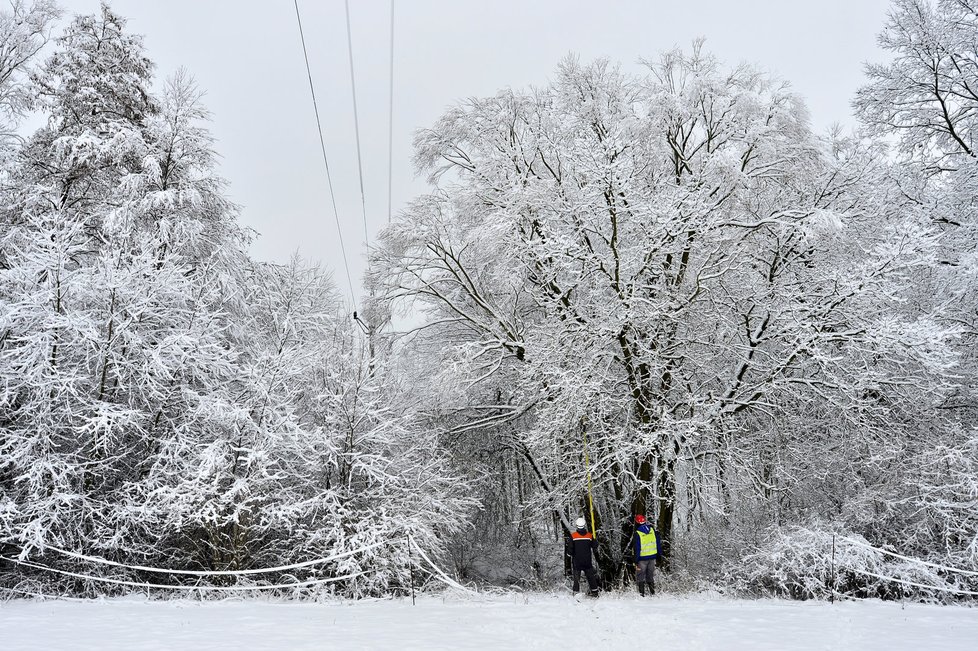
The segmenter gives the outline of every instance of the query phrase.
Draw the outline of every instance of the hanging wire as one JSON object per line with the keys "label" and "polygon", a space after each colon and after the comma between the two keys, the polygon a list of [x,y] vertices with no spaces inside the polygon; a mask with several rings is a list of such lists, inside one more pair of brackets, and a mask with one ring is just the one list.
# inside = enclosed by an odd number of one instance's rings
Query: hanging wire
{"label": "hanging wire", "polygon": [[0,556],[0,559],[22,566],[70,577],[104,583],[134,587],[191,591],[215,591],[219,592],[252,591],[306,587],[352,579],[368,573],[363,571],[341,576],[281,584],[265,585],[223,586],[195,585],[174,585],[138,582],[66,571],[29,561],[20,560],[12,557]]}
{"label": "hanging wire", "polygon": [[473,593],[472,589],[460,584],[452,579],[432,561],[424,551],[417,543],[413,536],[407,534],[409,545],[413,545],[420,555],[434,571],[432,576],[446,585],[464,592]]}
{"label": "hanging wire", "polygon": [[349,5],[349,0],[345,0],[346,20],[350,68],[351,86],[353,102],[357,156],[364,232],[364,243],[367,244],[369,240],[367,225],[361,151],[356,89],[355,83],[354,62],[352,43],[352,35]]}
{"label": "hanging wire", "polygon": [[843,536],[842,539],[851,544],[904,560],[923,565],[948,572],[978,577],[978,572],[944,565],[906,556],[859,541],[852,538]]}
{"label": "hanging wire", "polygon": [[[330,197],[340,245],[353,308],[356,312],[356,299],[346,251],[339,219],[324,139],[323,132],[311,71],[298,3],[298,0],[294,0],[297,20],[304,58],[315,115]],[[362,193],[362,173],[361,175],[361,195]],[[359,155],[359,140],[358,142],[358,157]]]}
{"label": "hanging wire", "polygon": [[282,566],[249,569],[245,570],[219,570],[205,571],[172,569],[121,563],[100,557],[85,555],[51,546],[43,548],[62,555],[91,563],[123,568],[139,571],[175,575],[183,575],[204,577],[219,576],[243,576],[283,572],[315,566],[334,561],[377,548],[386,542],[381,541],[360,548],[339,553],[324,557]]}
{"label": "hanging wire", "polygon": [[389,70],[389,124],[388,153],[388,207],[387,214],[389,223],[391,222],[392,214],[392,157],[393,123],[394,87],[394,31],[395,27],[394,10],[394,0],[390,0],[390,40],[389,49],[390,53]]}
{"label": "hanging wire", "polygon": [[846,570],[855,573],[899,584],[962,596],[978,596],[978,592],[946,587],[940,587],[911,581],[894,577],[889,577],[851,567]]}

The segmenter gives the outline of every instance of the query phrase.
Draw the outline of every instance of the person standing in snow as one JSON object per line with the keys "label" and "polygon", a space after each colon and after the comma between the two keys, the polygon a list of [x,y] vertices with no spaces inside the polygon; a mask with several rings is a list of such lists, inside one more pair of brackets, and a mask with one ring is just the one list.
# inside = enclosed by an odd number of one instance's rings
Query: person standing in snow
{"label": "person standing in snow", "polygon": [[587,531],[585,518],[581,517],[576,520],[576,531],[572,532],[566,548],[566,554],[572,558],[573,593],[577,594],[580,590],[580,573],[584,573],[587,579],[589,588],[589,596],[598,597],[598,577],[593,565],[593,552],[596,544],[591,533]]}
{"label": "person standing in snow", "polygon": [[633,546],[636,575],[636,580],[640,594],[646,597],[646,584],[648,585],[649,595],[655,595],[654,569],[658,551],[658,541],[654,530],[643,515],[635,515],[636,528],[633,537]]}

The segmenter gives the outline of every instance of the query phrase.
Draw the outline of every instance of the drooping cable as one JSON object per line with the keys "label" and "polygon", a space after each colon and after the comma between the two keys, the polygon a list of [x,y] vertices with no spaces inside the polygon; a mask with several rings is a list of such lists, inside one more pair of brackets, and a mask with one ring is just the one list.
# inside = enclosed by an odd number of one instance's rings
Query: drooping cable
{"label": "drooping cable", "polygon": [[347,29],[351,84],[352,97],[354,113],[355,138],[356,144],[360,191],[363,220],[364,236],[364,243],[367,244],[369,240],[368,232],[363,179],[362,160],[359,130],[359,125],[354,65],[354,58],[352,44],[352,35],[349,4],[349,0],[345,0],[346,25]]}
{"label": "drooping cable", "polygon": [[452,579],[431,560],[421,547],[417,543],[409,533],[408,538],[409,545],[411,543],[421,556],[434,571],[433,576],[443,583],[451,587],[462,591],[470,593],[474,591],[462,585]]}
{"label": "drooping cable", "polygon": [[[342,233],[328,161],[321,122],[307,50],[298,3],[298,0],[294,0],[297,20],[305,63],[315,115],[327,182],[340,245],[350,293],[351,300],[354,311],[356,310],[356,299]],[[361,193],[362,191],[362,179],[361,181]]]}
{"label": "drooping cable", "polygon": [[0,559],[22,566],[80,579],[116,585],[160,589],[183,590],[191,591],[196,590],[201,590],[222,592],[251,591],[305,587],[341,581],[358,577],[368,573],[364,571],[341,576],[297,582],[269,585],[256,585],[238,586],[172,585],[130,581],[66,571],[54,568],[41,564],[0,555]]}
{"label": "drooping cable", "polygon": [[849,568],[846,570],[862,575],[867,576],[894,583],[957,595],[964,596],[978,596],[978,592],[951,588],[934,586],[911,581],[894,577],[889,577],[866,571],[856,568]]}
{"label": "drooping cable", "polygon": [[87,562],[139,571],[176,575],[184,575],[204,577],[215,576],[243,576],[282,572],[305,568],[323,564],[344,558],[373,549],[384,544],[384,540],[361,548],[335,554],[330,556],[282,566],[241,570],[218,570],[212,571],[180,570],[121,563],[100,557],[85,555],[47,545],[45,549],[73,558]]}
{"label": "drooping cable", "polygon": [[853,545],[872,550],[887,555],[911,562],[952,573],[978,577],[978,572],[944,565],[906,556],[861,542],[852,538],[843,536],[842,539]]}

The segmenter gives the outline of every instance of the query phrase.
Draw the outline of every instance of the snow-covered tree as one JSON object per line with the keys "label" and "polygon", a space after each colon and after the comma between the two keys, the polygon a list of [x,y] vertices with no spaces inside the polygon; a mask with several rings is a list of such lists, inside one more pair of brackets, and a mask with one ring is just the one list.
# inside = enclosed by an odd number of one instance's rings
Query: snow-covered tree
{"label": "snow-covered tree", "polygon": [[854,105],[868,135],[892,143],[897,160],[890,174],[909,200],[942,230],[940,265],[919,279],[922,299],[931,305],[948,303],[950,319],[960,328],[965,356],[960,391],[945,406],[973,422],[975,413],[974,376],[978,363],[974,353],[978,324],[978,255],[974,244],[978,238],[978,53],[975,46],[978,35],[978,4],[970,0],[897,0],[878,42],[894,57],[889,63],[867,66],[869,83],[859,91]]}
{"label": "snow-covered tree", "polygon": [[813,136],[801,101],[783,84],[745,65],[727,71],[696,45],[691,53],[669,52],[638,77],[624,75],[605,61],[586,66],[567,60],[550,86],[523,92],[508,91],[455,108],[416,139],[418,166],[444,182],[437,192],[420,199],[382,235],[383,246],[374,254],[372,277],[379,295],[394,309],[408,301],[428,317],[416,345],[443,348],[432,359],[439,416],[458,421],[451,431],[472,432],[496,448],[516,450],[536,490],[537,521],[551,508],[566,522],[575,513],[588,512],[585,478],[590,470],[606,575],[616,575],[635,513],[654,512],[667,555],[678,518],[731,516],[743,500],[741,485],[764,487],[762,450],[777,448],[769,434],[804,424],[806,441],[822,447],[833,440],[832,420],[848,430],[880,426],[881,397],[902,384],[908,367],[920,373],[912,387],[940,395],[950,333],[935,324],[884,312],[914,269],[931,265],[936,239],[914,214],[882,224],[871,156],[854,145]]}
{"label": "snow-covered tree", "polygon": [[76,17],[59,41],[59,48],[36,74],[38,104],[50,113],[49,121],[18,152],[11,168],[2,245],[7,265],[0,276],[3,297],[2,395],[3,459],[6,498],[14,504],[4,512],[4,539],[27,548],[50,541],[69,545],[96,540],[107,546],[126,532],[108,508],[115,490],[140,473],[160,442],[174,435],[199,406],[193,394],[209,395],[231,371],[226,303],[229,299],[230,259],[241,254],[244,239],[214,177],[207,138],[191,122],[201,116],[182,81],[170,84],[161,103],[150,94],[151,67],[138,38],[124,33],[124,21],[104,6],[101,15]]}
{"label": "snow-covered tree", "polygon": [[[434,185],[385,230],[371,256],[364,324],[346,315],[329,274],[298,259],[281,266],[248,259],[249,239],[219,177],[201,94],[183,71],[154,89],[152,63],[121,17],[104,5],[97,15],[76,17],[49,43],[56,6],[40,0],[0,15],[0,131],[8,135],[27,109],[44,113],[48,122],[30,137],[2,139],[0,223],[0,551],[87,573],[168,583],[182,578],[66,558],[51,545],[120,562],[198,571],[254,570],[343,553],[338,562],[295,572],[203,579],[226,586],[336,578],[322,590],[355,597],[403,589],[410,570],[407,535],[466,575],[501,581],[549,580],[558,568],[562,536],[580,514],[596,525],[604,579],[620,580],[636,513],[654,519],[665,564],[748,588],[819,597],[839,585],[826,556],[833,531],[942,564],[973,568],[978,556],[975,513],[976,231],[977,10],[972,0],[898,0],[880,41],[895,59],[868,68],[869,82],[854,103],[864,129],[858,136],[812,133],[804,105],[787,84],[746,64],[728,69],[701,48],[669,51],[628,75],[607,61],[564,60],[548,85],[463,102],[416,136],[416,164]],[[885,574],[951,588],[978,590],[965,576],[862,548],[843,550],[840,565],[845,586],[864,595],[898,595]],[[61,581],[60,577],[3,565],[0,581]],[[93,592],[98,583],[63,581],[65,589]]]}
{"label": "snow-covered tree", "polygon": [[[376,594],[405,584],[408,571],[406,540],[392,529],[406,530],[427,549],[437,552],[467,522],[462,516],[472,505],[465,478],[458,478],[394,378],[380,368],[367,339],[343,313],[330,277],[296,260],[287,267],[255,263],[244,253],[250,234],[237,224],[237,209],[225,196],[199,92],[184,72],[153,93],[151,63],[121,18],[104,5],[99,15],[76,17],[57,41],[58,48],[34,74],[35,106],[48,113],[48,123],[16,150],[6,170],[0,277],[0,538],[3,550],[63,567],[73,561],[44,550],[50,545],[129,564],[200,570],[254,569],[345,553],[341,562],[315,570],[331,576],[356,575],[331,587],[350,595]],[[166,582],[173,578],[116,569],[123,576]],[[261,576],[261,580],[289,583],[290,575]],[[90,575],[106,568],[75,562]]]}
{"label": "snow-covered tree", "polygon": [[932,265],[915,273],[902,310],[922,314],[959,333],[956,362],[948,368],[944,378],[951,388],[910,436],[881,451],[875,474],[877,481],[861,494],[849,517],[873,542],[898,545],[915,556],[974,569],[978,563],[978,524],[973,519],[974,486],[966,476],[978,461],[974,447],[975,430],[978,316],[978,171],[978,4],[970,0],[896,0],[878,43],[893,57],[886,63],[867,66],[868,83],[858,92],[854,105],[866,135],[888,149],[888,184],[899,188],[905,209],[917,212],[920,220],[932,224],[939,235],[939,250]]}
{"label": "snow-covered tree", "polygon": [[5,150],[10,146],[9,140],[16,135],[15,129],[20,119],[30,107],[34,96],[29,81],[30,66],[49,40],[51,23],[62,13],[51,0],[39,0],[29,3],[19,0],[13,0],[7,9],[0,11],[0,139]]}

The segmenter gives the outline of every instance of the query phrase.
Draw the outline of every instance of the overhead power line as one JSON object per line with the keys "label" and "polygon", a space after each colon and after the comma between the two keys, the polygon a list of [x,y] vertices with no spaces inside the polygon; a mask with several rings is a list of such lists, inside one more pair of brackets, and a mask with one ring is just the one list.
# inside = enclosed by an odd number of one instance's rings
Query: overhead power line
{"label": "overhead power line", "polygon": [[353,103],[355,134],[359,180],[364,232],[364,241],[365,245],[369,243],[366,212],[361,151],[357,102],[354,66],[354,58],[352,44],[352,34],[350,17],[349,0],[345,0],[346,25],[347,29],[350,70],[352,98]]}
{"label": "overhead power line", "polygon": [[[294,0],[296,14],[300,37],[315,115],[327,182],[335,221],[350,293],[351,300],[354,311],[356,310],[356,298],[354,290],[339,218],[324,139],[320,116],[316,99],[314,84],[311,71],[298,3],[298,0]],[[362,195],[362,172],[361,174],[361,197]],[[358,151],[359,149],[359,137],[358,139]]]}

